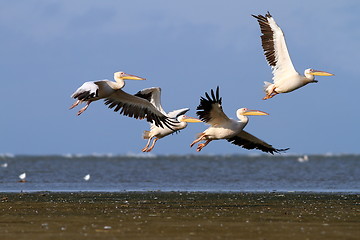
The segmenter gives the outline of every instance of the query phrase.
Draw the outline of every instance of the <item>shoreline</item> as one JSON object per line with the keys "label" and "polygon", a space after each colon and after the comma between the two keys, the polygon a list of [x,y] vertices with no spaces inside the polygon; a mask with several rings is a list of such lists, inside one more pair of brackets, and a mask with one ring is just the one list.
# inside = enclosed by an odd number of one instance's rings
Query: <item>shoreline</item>
{"label": "shoreline", "polygon": [[271,191],[263,190],[226,190],[222,191],[212,190],[214,191],[206,190],[102,190],[104,191],[98,190],[8,190],[4,191],[0,191],[0,195],[3,194],[84,194],[82,193],[89,194],[141,194],[162,193],[166,193],[201,194],[261,194],[301,194],[338,195],[360,195],[360,192],[356,190],[333,191],[329,190],[316,191],[294,190],[278,190],[280,191],[275,190]]}

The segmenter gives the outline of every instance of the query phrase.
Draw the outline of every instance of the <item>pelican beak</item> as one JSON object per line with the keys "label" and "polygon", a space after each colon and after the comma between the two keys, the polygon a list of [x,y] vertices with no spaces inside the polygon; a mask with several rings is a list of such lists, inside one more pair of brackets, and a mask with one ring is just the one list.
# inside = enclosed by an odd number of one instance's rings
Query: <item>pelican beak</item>
{"label": "pelican beak", "polygon": [[121,77],[124,79],[129,80],[145,80],[147,79],[143,78],[133,75],[129,74],[125,74]]}
{"label": "pelican beak", "polygon": [[203,122],[201,120],[196,118],[186,116],[185,115],[183,119],[180,120],[183,122],[188,122],[192,123]]}
{"label": "pelican beak", "polygon": [[311,70],[309,74],[313,75],[322,76],[333,76],[334,74],[328,72],[315,70]]}
{"label": "pelican beak", "polygon": [[262,111],[256,110],[248,110],[241,115],[270,115],[267,113]]}

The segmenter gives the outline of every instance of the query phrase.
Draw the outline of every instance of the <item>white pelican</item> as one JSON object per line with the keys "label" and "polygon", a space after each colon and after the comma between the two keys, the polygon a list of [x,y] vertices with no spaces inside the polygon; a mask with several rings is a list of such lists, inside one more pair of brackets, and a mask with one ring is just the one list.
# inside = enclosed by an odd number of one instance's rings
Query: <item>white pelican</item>
{"label": "white pelican", "polygon": [[121,114],[138,119],[139,118],[146,118],[150,122],[154,122],[155,125],[163,127],[163,123],[166,126],[171,126],[171,121],[167,120],[169,118],[159,111],[149,102],[143,99],[127,93],[121,90],[125,85],[125,80],[146,80],[143,78],[122,72],[115,72],[114,77],[115,81],[106,80],[92,81],[86,82],[73,93],[71,97],[78,100],[69,108],[72,109],[81,103],[87,101],[86,106],[81,109],[77,114],[78,115],[82,114],[87,109],[91,102],[101,99],[105,99],[105,104],[111,108],[115,107],[114,111],[118,111],[121,109]]}
{"label": "white pelican", "polygon": [[277,153],[288,150],[289,149],[277,149],[247,132],[243,130],[249,121],[247,115],[268,115],[267,113],[256,110],[250,110],[246,108],[241,108],[236,111],[236,115],[240,121],[228,118],[222,109],[222,98],[219,97],[219,87],[217,87],[215,95],[213,90],[211,90],[211,98],[208,93],[205,93],[206,98],[201,97],[199,106],[197,108],[197,114],[201,120],[211,125],[211,126],[202,133],[199,134],[197,139],[191,143],[190,147],[201,141],[205,141],[205,143],[199,144],[197,148],[198,152],[213,140],[225,139],[229,142],[247,149],[258,149],[264,152]]}
{"label": "white pelican", "polygon": [[284,35],[281,29],[276,23],[272,16],[271,16],[269,12],[264,16],[260,15],[251,15],[256,18],[260,26],[261,34],[262,45],[267,62],[271,66],[273,75],[273,83],[265,82],[264,89],[266,95],[263,99],[265,100],[271,98],[280,93],[285,93],[293,91],[310,83],[316,83],[315,76],[313,75],[324,76],[332,76],[333,74],[327,72],[315,70],[310,68],[305,70],[303,75],[300,74],[295,70],[288,52],[285,40]]}
{"label": "white pelican", "polygon": [[[154,147],[156,142],[160,139],[171,134],[186,128],[188,122],[202,122],[201,120],[185,116],[185,114],[190,108],[185,108],[177,110],[167,113],[163,110],[161,103],[161,88],[157,87],[147,88],[142,90],[134,95],[143,98],[147,100],[152,104],[161,112],[172,120],[173,120],[172,124],[171,129],[167,127],[161,128],[150,122],[150,131],[144,131],[143,138],[148,140],[146,146],[141,150],[144,152],[148,152],[152,151]],[[154,140],[149,148],[152,138]]]}

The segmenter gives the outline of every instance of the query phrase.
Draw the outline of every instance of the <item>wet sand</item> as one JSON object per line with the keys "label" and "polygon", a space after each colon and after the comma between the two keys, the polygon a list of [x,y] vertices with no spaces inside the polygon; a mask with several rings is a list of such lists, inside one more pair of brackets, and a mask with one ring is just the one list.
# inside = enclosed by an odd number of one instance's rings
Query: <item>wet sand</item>
{"label": "wet sand", "polygon": [[0,193],[0,239],[68,239],[184,239],[318,239],[360,239],[360,194],[276,193],[211,193],[157,192],[85,193],[69,193],[39,192],[37,193]]}

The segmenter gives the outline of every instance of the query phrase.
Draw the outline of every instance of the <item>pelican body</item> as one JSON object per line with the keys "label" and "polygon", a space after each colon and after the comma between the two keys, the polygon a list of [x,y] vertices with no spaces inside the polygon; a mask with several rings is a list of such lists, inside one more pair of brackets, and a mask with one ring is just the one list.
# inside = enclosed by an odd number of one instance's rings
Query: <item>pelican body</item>
{"label": "pelican body", "polygon": [[212,141],[215,140],[225,139],[229,142],[247,149],[258,149],[264,152],[277,153],[287,150],[288,149],[278,149],[250,134],[243,130],[248,123],[249,120],[247,116],[252,115],[268,115],[267,113],[256,110],[250,110],[246,108],[241,108],[236,111],[237,120],[229,118],[227,116],[222,109],[222,99],[219,95],[219,87],[217,87],[215,94],[213,90],[211,90],[211,96],[207,93],[205,93],[205,97],[201,97],[199,106],[197,108],[197,114],[200,119],[210,125],[210,127],[198,135],[198,138],[191,143],[190,147],[201,141],[206,141],[198,145],[197,150],[199,152]]}
{"label": "pelican body", "polygon": [[138,77],[134,75],[127,74],[123,72],[115,72],[114,77],[115,83],[114,81],[106,80],[90,81],[86,82],[75,91],[71,96],[73,98],[78,100],[69,108],[72,109],[83,102],[87,102],[85,106],[78,111],[77,115],[81,115],[89,106],[91,102],[96,101],[100,99],[104,99],[110,96],[118,90],[122,89],[125,85],[125,80],[147,80],[144,78]]}
{"label": "pelican body", "polygon": [[[159,127],[152,123],[150,123],[150,131],[144,131],[143,138],[148,140],[146,146],[141,150],[144,152],[148,152],[152,151],[155,146],[155,143],[160,139],[174,133],[179,131],[187,127],[187,122],[201,122],[201,120],[185,116],[185,113],[189,111],[189,108],[185,108],[177,110],[167,113],[163,110],[161,103],[161,88],[157,87],[150,88],[144,89],[138,92],[135,96],[143,98],[148,100],[152,104],[161,112],[172,120],[172,124],[171,128],[165,126],[164,128]],[[150,144],[152,140],[152,144]]]}
{"label": "pelican body", "polygon": [[147,121],[153,123],[157,126],[171,128],[172,122],[169,118],[157,109],[153,104],[142,98],[126,93],[122,89],[125,85],[125,80],[146,80],[143,78],[122,72],[115,72],[114,77],[115,81],[103,80],[86,82],[75,91],[71,96],[73,98],[78,100],[69,108],[71,109],[83,102],[86,102],[86,106],[78,111],[77,115],[81,115],[89,106],[91,102],[96,101],[101,99],[105,99],[105,105],[117,112],[124,115],[138,119],[142,119],[146,118]]}
{"label": "pelican body", "polygon": [[284,35],[281,29],[277,24],[269,12],[265,16],[259,15],[251,15],[256,18],[260,26],[261,34],[262,45],[267,62],[271,66],[273,75],[273,83],[265,82],[264,89],[266,95],[263,99],[265,100],[271,98],[280,93],[286,93],[291,92],[310,83],[316,83],[315,76],[332,76],[333,74],[324,71],[320,71],[309,68],[305,70],[303,75],[296,71],[292,63],[287,47]]}

